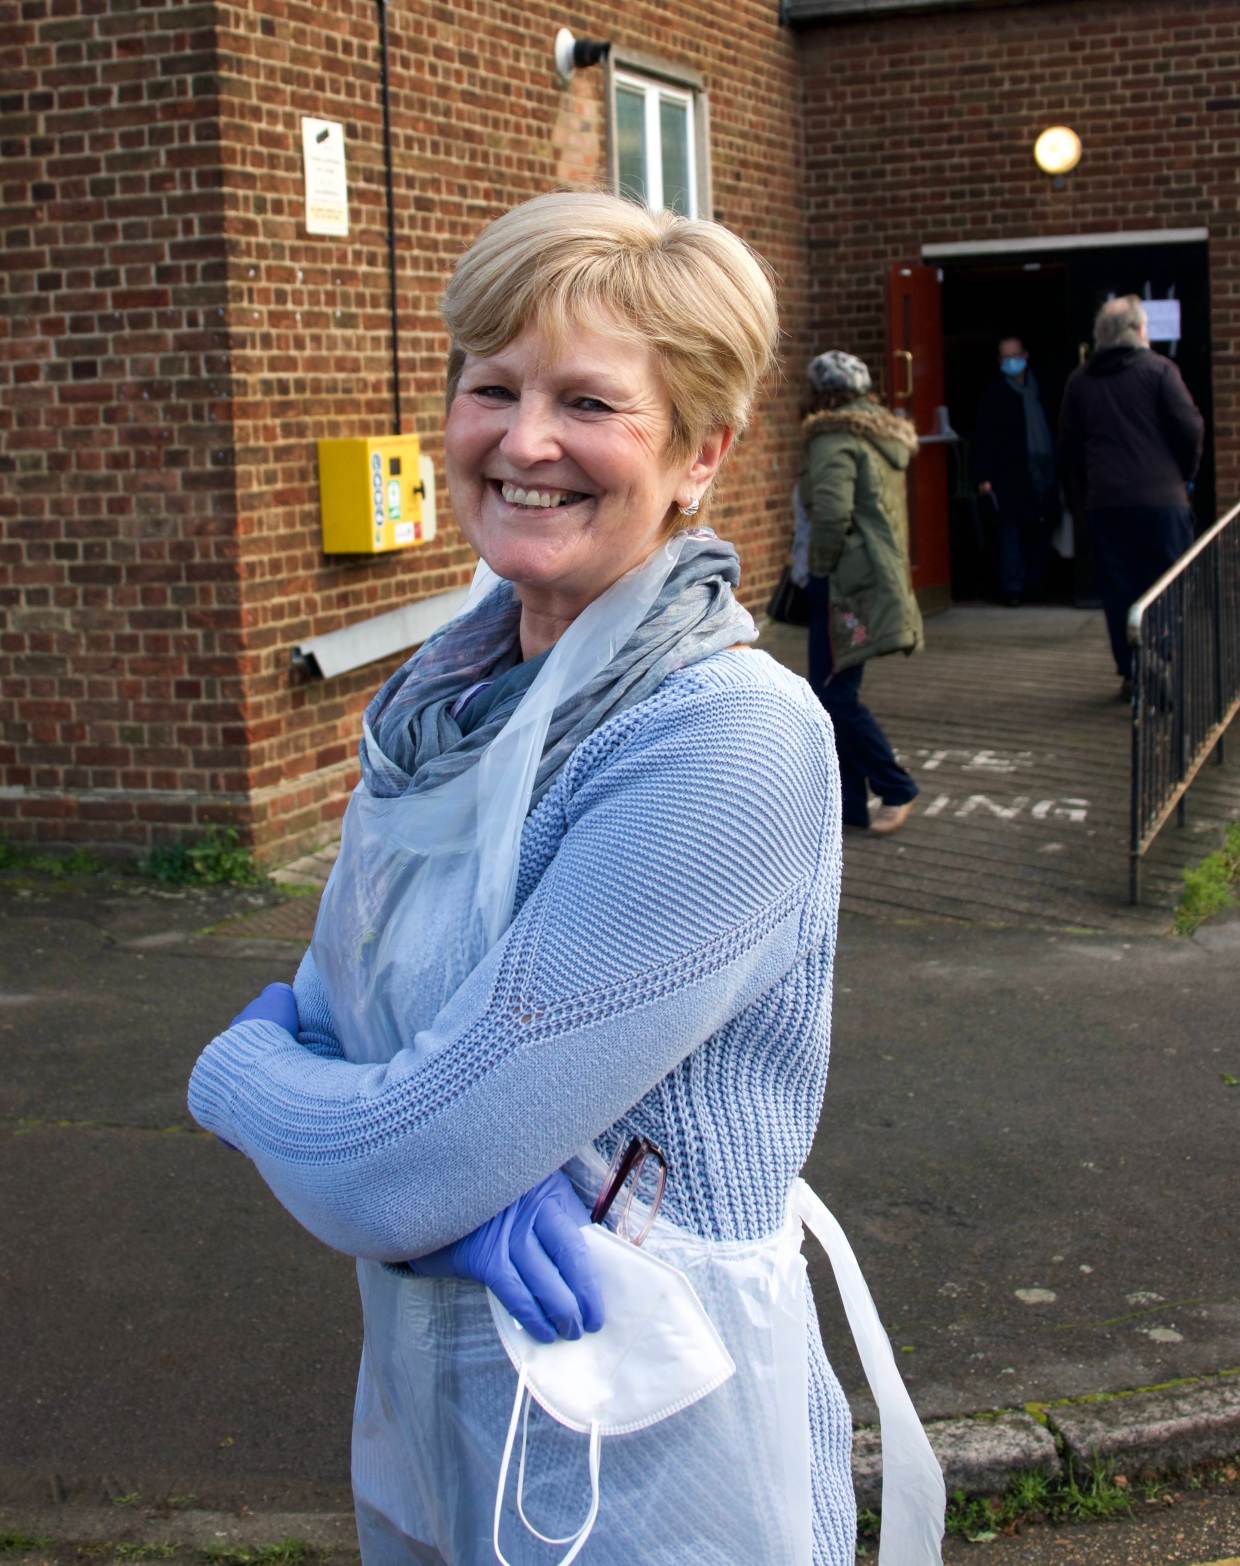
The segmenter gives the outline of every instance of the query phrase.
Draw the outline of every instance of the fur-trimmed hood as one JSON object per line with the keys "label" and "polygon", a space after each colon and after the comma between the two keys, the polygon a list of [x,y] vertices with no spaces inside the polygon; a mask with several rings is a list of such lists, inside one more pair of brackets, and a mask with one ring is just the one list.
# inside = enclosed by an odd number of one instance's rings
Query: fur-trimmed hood
{"label": "fur-trimmed hood", "polygon": [[801,427],[808,440],[819,434],[842,432],[860,437],[873,444],[893,467],[904,470],[918,450],[918,441],[912,422],[867,399],[859,399],[836,409],[820,411],[807,416]]}

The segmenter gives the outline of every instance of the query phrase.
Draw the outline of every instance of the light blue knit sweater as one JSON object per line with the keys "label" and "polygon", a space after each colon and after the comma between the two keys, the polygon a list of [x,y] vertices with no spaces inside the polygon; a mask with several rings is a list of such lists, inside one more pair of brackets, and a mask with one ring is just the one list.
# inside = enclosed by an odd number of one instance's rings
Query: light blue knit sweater
{"label": "light blue knit sweater", "polygon": [[[831,985],[840,867],[838,780],[829,723],[808,686],[757,651],[724,651],[668,678],[652,697],[607,721],[576,749],[525,825],[513,924],[433,1023],[434,1051],[415,1072],[400,1056],[380,1065],[344,1061],[310,954],[296,975],[300,1041],[270,1022],[248,1021],[225,1031],[203,1052],[190,1081],[189,1107],[200,1124],[246,1153],[289,1212],[321,1240],[350,1254],[392,1262],[418,1256],[472,1231],[592,1140],[606,1158],[623,1136],[641,1132],[663,1149],[670,1170],[664,1210],[675,1222],[711,1239],[748,1239],[776,1230],[815,1133],[827,1074]],[[854,1530],[848,1408],[825,1356],[811,1308],[810,1383],[815,1465],[815,1566],[852,1566]]]}

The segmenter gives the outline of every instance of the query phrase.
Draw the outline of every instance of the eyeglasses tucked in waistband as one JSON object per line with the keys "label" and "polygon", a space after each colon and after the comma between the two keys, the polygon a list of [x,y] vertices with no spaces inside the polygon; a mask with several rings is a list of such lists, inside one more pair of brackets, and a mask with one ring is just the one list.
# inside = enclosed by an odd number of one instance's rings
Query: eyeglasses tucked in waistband
{"label": "eyeglasses tucked in waistband", "polygon": [[[639,1247],[648,1235],[660,1205],[666,1184],[667,1167],[664,1155],[654,1143],[641,1136],[636,1136],[618,1146],[591,1215],[592,1222],[602,1223],[619,1197],[622,1201],[615,1232]],[[655,1186],[653,1197],[639,1199],[646,1209],[640,1229],[630,1233],[630,1214],[647,1160],[651,1159],[655,1172]]]}

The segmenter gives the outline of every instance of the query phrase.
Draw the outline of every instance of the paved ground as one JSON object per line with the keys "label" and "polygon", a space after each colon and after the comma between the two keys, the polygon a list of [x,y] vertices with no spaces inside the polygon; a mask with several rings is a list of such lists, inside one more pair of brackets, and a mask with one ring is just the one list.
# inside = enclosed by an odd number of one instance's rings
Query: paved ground
{"label": "paved ground", "polygon": [[[851,837],[846,858],[846,908],[885,917],[901,912],[977,922],[1122,931],[1161,930],[1179,894],[1181,870],[1218,845],[1222,826],[1240,816],[1240,734],[1233,735],[1230,765],[1207,763],[1190,791],[1187,825],[1165,827],[1148,855],[1142,908],[1129,908],[1127,852],[1131,731],[1129,707],[1121,702],[1100,612],[1063,608],[960,606],[926,622],[927,652],[914,658],[888,657],[867,666],[862,692],[922,789],[915,815],[898,837],[882,840]],[[789,666],[804,672],[804,631],[772,624],[760,644]]]}
{"label": "paved ground", "polygon": [[[836,992],[833,1080],[809,1175],[851,1234],[913,1393],[957,1484],[1098,1445],[1136,1470],[1149,1447],[1173,1463],[1240,1444],[1240,1215],[1235,1199],[1236,1116],[1240,1111],[1240,919],[1223,919],[1187,941],[1164,937],[1174,893],[1170,860],[1153,908],[1131,916],[1118,903],[1126,878],[1110,768],[1122,770],[1123,720],[1092,622],[1067,610],[933,621],[931,656],[866,674],[874,705],[924,778],[949,799],[1048,797],[1072,729],[1085,763],[1053,796],[1088,800],[1085,821],[943,808],[884,843],[850,835]],[[192,1128],[182,1104],[195,1051],[264,981],[291,976],[315,901],[233,892],[170,894],[124,883],[31,881],[0,875],[0,1189],[17,1195],[1,1207],[0,1527],[20,1517],[83,1517],[78,1507],[174,1501],[180,1507],[330,1515],[347,1507],[347,1429],[358,1340],[350,1264],[309,1241],[271,1200],[246,1163]],[[831,1351],[862,1423],[871,1411],[818,1258],[812,1262]],[[987,715],[1002,712],[1011,755],[1033,752],[1029,783],[986,762],[987,786],[971,786],[978,755],[1003,751]],[[1233,764],[1193,801],[1193,821],[1240,817]],[[1051,644],[1077,671],[1076,696],[1046,696]],[[1006,699],[983,694],[986,662],[1021,671]],[[979,656],[976,636],[992,624],[1003,659]],[[928,763],[949,733],[967,758]],[[1168,829],[1178,853],[1215,844]],[[899,684],[940,670],[949,686]],[[999,1408],[1014,1412],[982,1422],[961,1417]]]}
{"label": "paved ground", "polygon": [[[948,1539],[944,1555],[946,1566],[1240,1566],[1240,1495],[1233,1493],[1203,1493],[1171,1487],[1157,1491],[1149,1500],[1135,1494],[1132,1514],[1102,1521],[1025,1528],[979,1543],[963,1538]],[[860,1566],[873,1566],[873,1556]]]}
{"label": "paved ground", "polygon": [[[358,1558],[351,1513],[208,1512],[183,1504],[150,1506],[137,1498],[105,1508],[71,1507],[49,1508],[33,1519],[30,1510],[0,1506],[0,1539],[10,1566],[108,1566],[140,1560],[171,1560],[190,1566],[355,1566]],[[1240,1566],[1235,1550],[1240,1534],[1240,1493],[1226,1480],[1197,1489],[1166,1486],[1134,1494],[1131,1513],[1101,1522],[1027,1524],[982,1541],[949,1536],[945,1542],[944,1566]],[[871,1540],[860,1547],[856,1566],[874,1566],[878,1549]]]}

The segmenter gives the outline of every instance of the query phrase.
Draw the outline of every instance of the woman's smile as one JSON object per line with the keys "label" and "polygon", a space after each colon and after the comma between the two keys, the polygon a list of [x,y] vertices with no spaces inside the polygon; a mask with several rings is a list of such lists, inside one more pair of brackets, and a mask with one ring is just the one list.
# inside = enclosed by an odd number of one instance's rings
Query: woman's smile
{"label": "woman's smile", "polygon": [[557,488],[545,485],[523,487],[518,483],[506,481],[492,481],[498,488],[504,502],[518,511],[528,515],[535,512],[558,512],[587,501],[592,498],[584,492]]}

